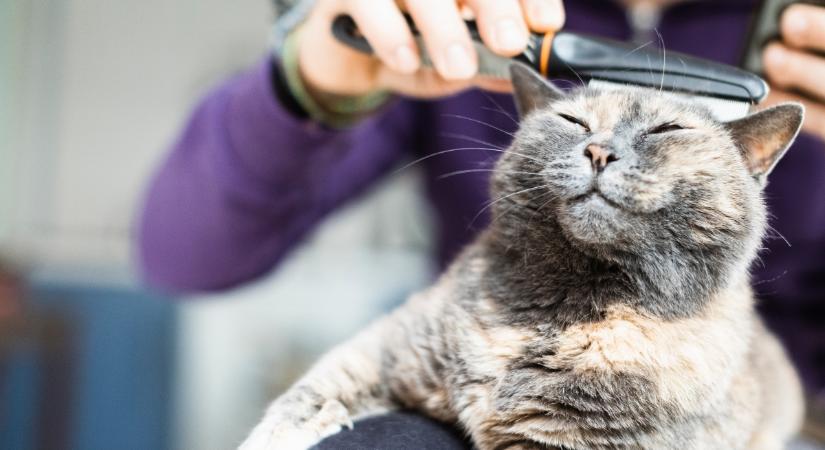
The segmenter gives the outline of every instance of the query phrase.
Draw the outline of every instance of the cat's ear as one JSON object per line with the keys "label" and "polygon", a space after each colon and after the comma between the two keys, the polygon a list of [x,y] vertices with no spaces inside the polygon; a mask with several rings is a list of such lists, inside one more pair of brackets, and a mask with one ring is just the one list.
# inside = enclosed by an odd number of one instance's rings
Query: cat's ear
{"label": "cat's ear", "polygon": [[797,103],[784,103],[725,124],[742,152],[750,173],[762,183],[788,149],[798,134],[804,119],[804,107]]}
{"label": "cat's ear", "polygon": [[509,66],[514,91],[514,95],[516,104],[520,117],[524,118],[529,113],[539,108],[546,106],[555,101],[563,97],[565,94],[537,72],[525,65],[520,63],[514,63]]}

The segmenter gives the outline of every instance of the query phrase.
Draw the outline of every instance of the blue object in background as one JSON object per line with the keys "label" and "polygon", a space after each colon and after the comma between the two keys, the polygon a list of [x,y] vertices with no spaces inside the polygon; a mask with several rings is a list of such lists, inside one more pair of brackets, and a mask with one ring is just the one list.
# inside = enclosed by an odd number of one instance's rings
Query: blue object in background
{"label": "blue object in background", "polygon": [[0,363],[0,449],[9,450],[59,449],[64,450],[130,449],[163,450],[171,447],[172,395],[174,348],[175,306],[169,299],[132,289],[37,282],[31,286],[27,303],[29,316],[46,329],[44,339],[52,344],[36,343],[37,339],[21,339]]}
{"label": "blue object in background", "polygon": [[0,412],[0,449],[27,449],[34,448],[34,425],[36,414],[36,406],[39,399],[37,387],[40,383],[37,358],[35,350],[25,345],[9,353],[10,359],[2,363],[0,370],[3,375],[0,396],[2,400]]}

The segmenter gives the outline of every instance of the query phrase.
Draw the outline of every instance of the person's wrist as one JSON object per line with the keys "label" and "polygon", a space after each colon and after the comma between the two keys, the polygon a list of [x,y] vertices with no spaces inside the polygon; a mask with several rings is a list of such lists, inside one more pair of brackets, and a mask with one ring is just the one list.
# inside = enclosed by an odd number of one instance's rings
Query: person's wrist
{"label": "person's wrist", "polygon": [[353,95],[339,94],[318,88],[315,84],[311,82],[302,69],[300,54],[302,39],[303,27],[298,27],[287,37],[283,47],[282,56],[282,66],[289,91],[296,101],[306,112],[309,117],[319,122],[334,128],[346,128],[351,126],[377,111],[388,101],[391,96],[387,91],[375,90],[359,95]]}

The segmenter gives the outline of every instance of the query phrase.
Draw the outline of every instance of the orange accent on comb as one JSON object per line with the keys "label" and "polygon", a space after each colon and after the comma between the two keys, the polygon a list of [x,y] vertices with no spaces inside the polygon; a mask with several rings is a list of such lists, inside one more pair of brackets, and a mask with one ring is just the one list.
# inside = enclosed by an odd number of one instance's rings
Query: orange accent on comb
{"label": "orange accent on comb", "polygon": [[543,76],[547,77],[549,68],[549,64],[551,49],[551,45],[553,40],[554,34],[553,32],[547,32],[543,38],[541,49],[540,58],[540,64],[539,68],[540,72]]}

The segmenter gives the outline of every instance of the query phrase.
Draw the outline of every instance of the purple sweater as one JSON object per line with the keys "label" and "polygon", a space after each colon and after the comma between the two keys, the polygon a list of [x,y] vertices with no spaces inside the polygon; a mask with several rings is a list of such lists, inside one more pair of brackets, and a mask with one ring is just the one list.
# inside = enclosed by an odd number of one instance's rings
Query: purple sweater
{"label": "purple sweater", "polygon": [[[515,128],[512,98],[473,91],[438,101],[398,100],[379,114],[346,131],[331,131],[297,116],[279,100],[288,94],[274,91],[269,59],[220,86],[202,101],[151,184],[140,224],[140,262],[145,278],[154,286],[180,292],[215,290],[236,286],[270,271],[331,211],[362,193],[403,160],[457,147],[488,147],[475,141],[506,147],[510,136],[493,128],[451,116],[468,116],[509,132]],[[767,194],[775,232],[754,271],[754,282],[767,320],[784,338],[810,386],[825,386],[825,247],[825,144],[803,134],[771,176]],[[425,172],[427,193],[437,215],[438,260],[443,267],[489,219],[481,216],[467,231],[470,221],[488,199],[488,173],[475,173],[442,179],[438,176],[458,170],[491,166],[499,153],[484,151],[460,151],[430,158],[421,164]],[[659,28],[667,48],[733,64],[738,61],[753,5],[750,0],[691,1],[668,9]],[[631,34],[622,9],[612,2],[593,0],[567,2],[568,28],[625,40]],[[790,244],[776,236],[780,232]]]}

